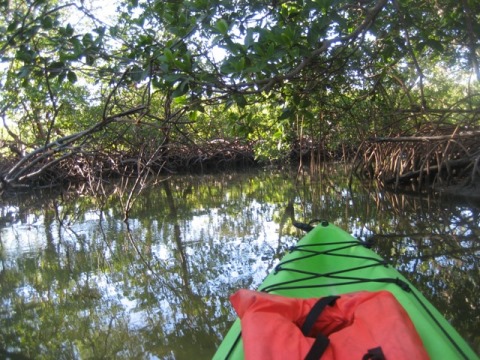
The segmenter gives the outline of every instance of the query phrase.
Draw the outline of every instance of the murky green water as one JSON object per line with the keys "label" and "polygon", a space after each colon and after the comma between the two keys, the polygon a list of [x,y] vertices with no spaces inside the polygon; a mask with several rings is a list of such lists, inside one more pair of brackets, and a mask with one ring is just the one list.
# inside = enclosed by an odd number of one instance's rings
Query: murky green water
{"label": "murky green water", "polygon": [[238,288],[255,288],[292,243],[302,235],[290,225],[292,216],[301,221],[323,217],[359,236],[375,234],[376,250],[404,273],[479,351],[480,303],[478,292],[480,281],[480,206],[467,200],[443,199],[373,192],[354,180],[351,193],[341,167],[329,167],[323,175],[298,177],[285,171],[263,170],[240,174],[170,177],[141,194],[133,204],[128,223],[123,222],[122,204],[126,202],[126,195],[119,201],[118,190],[108,198],[79,196],[74,193],[45,197],[34,196],[4,200],[0,209],[0,357],[47,359],[158,359],[210,359],[234,317],[227,297]]}

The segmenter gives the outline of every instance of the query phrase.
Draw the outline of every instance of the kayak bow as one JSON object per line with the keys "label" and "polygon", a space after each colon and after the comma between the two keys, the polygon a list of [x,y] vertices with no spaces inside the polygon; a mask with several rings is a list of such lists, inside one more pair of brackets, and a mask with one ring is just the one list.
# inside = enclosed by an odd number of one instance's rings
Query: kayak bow
{"label": "kayak bow", "polygon": [[[355,238],[341,229],[323,220],[318,226],[304,229],[311,230],[285,256],[259,287],[259,291],[295,298],[317,298],[366,291],[372,292],[387,291],[393,295],[409,316],[431,359],[479,359],[474,351],[450,324],[426,298],[404,277],[395,269],[389,265],[377,254],[368,248],[368,244]],[[244,359],[244,353],[240,320],[236,319],[214,356],[214,360],[227,359]]]}

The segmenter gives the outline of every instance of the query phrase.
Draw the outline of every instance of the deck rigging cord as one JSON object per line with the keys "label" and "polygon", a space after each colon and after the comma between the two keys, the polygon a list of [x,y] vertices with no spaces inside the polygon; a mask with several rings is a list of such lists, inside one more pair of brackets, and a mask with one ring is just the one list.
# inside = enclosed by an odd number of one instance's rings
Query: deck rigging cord
{"label": "deck rigging cord", "polygon": [[[392,267],[382,258],[341,253],[342,251],[359,246],[370,248],[372,244],[368,241],[362,241],[358,239],[338,242],[319,242],[314,244],[298,245],[294,245],[289,249],[290,253],[297,252],[304,253],[296,258],[282,261],[275,267],[274,274],[283,271],[292,272],[305,275],[303,277],[287,281],[283,281],[265,286],[258,289],[260,291],[269,293],[275,291],[278,295],[278,291],[297,289],[315,288],[347,285],[370,282],[387,283],[395,284],[407,293],[411,294],[449,341],[465,359],[469,359],[467,355],[451,336],[434,315],[412,287],[400,278],[389,277],[381,278],[367,278],[359,276],[355,276],[354,273],[364,269],[380,266]],[[309,258],[323,256],[333,256],[349,258],[367,262],[363,264],[325,273],[320,273],[312,271],[292,268],[287,265],[291,263]],[[292,224],[296,227],[306,232],[313,230],[315,226],[311,224],[319,223],[326,228],[329,224],[327,220],[313,220],[307,224],[295,222]],[[332,282],[321,284],[301,284],[317,278],[324,278],[333,279],[339,282]],[[228,359],[232,350],[241,339],[241,331],[226,358]]]}
{"label": "deck rigging cord", "polygon": [[[347,285],[359,283],[374,282],[391,283],[397,285],[403,290],[411,294],[452,344],[465,359],[469,358],[431,312],[426,305],[418,296],[414,290],[405,282],[398,278],[366,278],[355,276],[350,276],[338,275],[343,273],[353,272],[371,267],[380,266],[390,267],[390,266],[384,259],[378,258],[337,253],[338,251],[357,246],[364,246],[370,248],[371,242],[358,240],[354,241],[348,241],[340,242],[330,242],[302,245],[296,245],[290,248],[290,252],[300,251],[307,254],[293,259],[280,262],[275,268],[275,272],[284,271],[288,271],[305,274],[305,277],[270,285],[259,289],[259,291],[269,292],[274,291],[304,288],[336,286]],[[335,256],[360,259],[372,262],[371,263],[354,267],[347,268],[327,273],[320,273],[289,268],[284,266],[292,262],[315,256]],[[309,285],[294,285],[292,284],[299,283],[321,277],[342,280],[336,283]],[[318,222],[324,227],[328,226],[328,221],[324,220],[313,220],[307,224],[295,223],[293,225],[308,232],[314,229],[313,223]],[[332,246],[333,245],[339,245],[335,248],[326,250],[315,250],[315,248],[321,247]]]}

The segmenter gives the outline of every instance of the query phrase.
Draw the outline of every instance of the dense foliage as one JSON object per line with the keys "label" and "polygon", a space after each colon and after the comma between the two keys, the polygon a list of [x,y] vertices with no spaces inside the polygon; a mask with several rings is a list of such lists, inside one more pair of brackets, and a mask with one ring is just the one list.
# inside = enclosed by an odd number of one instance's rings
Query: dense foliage
{"label": "dense foliage", "polygon": [[5,162],[2,177],[4,185],[20,184],[44,177],[48,169],[70,159],[69,168],[78,176],[117,171],[131,162],[148,166],[169,152],[185,152],[220,139],[253,144],[257,158],[270,159],[283,156],[296,147],[301,151],[314,147],[316,152],[339,152],[355,148],[367,137],[414,133],[425,126],[444,124],[473,128],[478,125],[479,87],[480,3],[471,0],[413,1],[392,1],[276,0],[270,1],[193,0],[187,1],[119,0],[114,4],[97,1],[69,2],[65,0],[12,0],[0,2],[0,78],[1,154],[13,162]]}

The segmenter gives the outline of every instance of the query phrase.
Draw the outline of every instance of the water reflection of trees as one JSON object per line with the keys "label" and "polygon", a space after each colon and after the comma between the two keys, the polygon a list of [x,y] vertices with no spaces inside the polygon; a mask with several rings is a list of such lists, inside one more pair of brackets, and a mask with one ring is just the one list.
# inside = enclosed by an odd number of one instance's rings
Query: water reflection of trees
{"label": "water reflection of trees", "polygon": [[366,223],[372,232],[378,252],[406,275],[463,334],[478,349],[480,343],[478,335],[480,300],[475,294],[480,278],[479,266],[480,258],[480,210],[475,204],[468,205],[452,198],[436,198],[429,194],[422,195],[424,196],[386,192],[375,192],[375,218]]}
{"label": "water reflection of trees", "polygon": [[[42,242],[31,254],[20,251],[9,258],[2,256],[2,318],[7,325],[0,330],[2,337],[1,347],[12,353],[21,353],[26,357],[67,358],[84,357],[103,358],[138,358],[154,354],[161,357],[210,356],[232,317],[224,301],[235,287],[251,287],[253,277],[245,269],[251,262],[253,254],[260,253],[258,245],[242,244],[242,240],[255,239],[265,219],[257,219],[266,211],[272,212],[262,204],[249,210],[249,203],[253,197],[247,193],[257,185],[229,189],[226,181],[215,181],[207,186],[193,179],[182,182],[164,182],[164,192],[157,188],[134,204],[132,211],[132,219],[126,224],[122,222],[121,212],[109,202],[109,207],[98,211],[90,200],[81,198],[65,201],[57,197],[27,211],[37,213],[35,221],[41,232]],[[206,222],[200,233],[192,227],[191,219],[204,217]],[[19,218],[20,225],[29,226],[29,219]],[[232,200],[231,204],[225,205],[225,198]],[[243,251],[245,258],[237,258]],[[209,229],[214,225],[213,235]]]}
{"label": "water reflection of trees", "polygon": [[[364,235],[374,235],[378,252],[403,271],[473,343],[478,343],[476,336],[479,304],[474,290],[479,281],[478,264],[479,213],[477,208],[427,198],[413,198],[405,195],[367,191],[362,184],[354,181],[349,192],[348,180],[342,169],[332,168],[320,175],[297,177],[278,173],[232,174],[173,177],[148,190],[133,203],[127,223],[123,222],[123,212],[113,196],[100,201],[87,196],[71,198],[65,195],[44,198],[40,203],[13,201],[1,209],[13,209],[13,226],[1,228],[0,279],[1,311],[0,348],[29,357],[52,358],[142,358],[153,356],[164,358],[210,358],[233,318],[227,297],[237,288],[255,288],[289,246],[300,235],[291,225],[291,219],[304,220],[323,218]],[[33,221],[42,243],[29,251],[14,251],[8,244],[7,237],[24,232]]]}
{"label": "water reflection of trees", "polygon": [[480,311],[480,299],[474,294],[480,282],[479,262],[480,258],[480,207],[478,203],[466,203],[465,199],[443,198],[429,194],[416,194],[386,192],[355,180],[348,184],[343,168],[338,167],[314,176],[307,176],[297,183],[297,190],[300,200],[300,211],[295,211],[305,219],[322,218],[327,219],[359,236],[368,237],[375,239],[375,249],[394,266],[404,273],[434,304],[475,347],[480,351],[480,338],[478,334]]}

